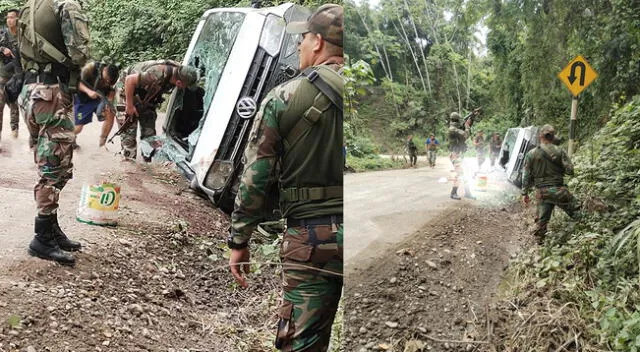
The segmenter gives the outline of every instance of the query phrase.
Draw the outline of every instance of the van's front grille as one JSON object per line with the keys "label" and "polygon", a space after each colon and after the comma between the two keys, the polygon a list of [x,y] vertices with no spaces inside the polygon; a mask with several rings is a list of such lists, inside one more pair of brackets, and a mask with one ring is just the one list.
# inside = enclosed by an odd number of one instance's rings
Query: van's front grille
{"label": "van's front grille", "polygon": [[[271,65],[275,60],[259,47],[255,55],[241,92],[239,98],[248,97],[252,97],[255,101],[258,106],[265,92],[265,85],[269,77],[269,72],[271,72]],[[244,150],[246,142],[247,133],[251,126],[253,119],[245,119],[241,118],[234,109],[233,115],[228,126],[224,136],[219,150],[217,159],[226,160],[238,160]]]}

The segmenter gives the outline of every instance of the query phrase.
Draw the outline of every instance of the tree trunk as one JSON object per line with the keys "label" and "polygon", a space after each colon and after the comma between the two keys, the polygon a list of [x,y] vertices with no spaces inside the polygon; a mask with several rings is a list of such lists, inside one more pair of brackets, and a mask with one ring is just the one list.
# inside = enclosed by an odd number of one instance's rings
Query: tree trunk
{"label": "tree trunk", "polygon": [[[423,50],[421,43],[420,45],[420,52],[422,60],[424,65],[426,78],[429,92],[429,96],[433,95],[432,94],[432,91],[430,79],[426,59],[424,55],[424,48]],[[404,0],[404,3],[409,15],[409,20],[413,28],[414,32],[415,38],[418,38],[418,34],[416,26],[412,16],[408,5],[407,0]]]}
{"label": "tree trunk", "polygon": [[397,26],[393,22],[394,27],[398,33],[404,40],[410,52],[419,75],[420,80],[423,88],[423,90],[427,95],[427,90],[425,82],[419,65],[415,54],[412,47],[402,23],[402,19],[399,14],[398,16],[398,20],[400,24],[400,28],[402,29],[402,33],[398,30]]}
{"label": "tree trunk", "polygon": [[[455,61],[452,60],[451,64],[452,63],[456,85],[456,89],[458,102],[458,112],[461,113],[462,111],[462,104],[460,90],[459,76],[458,75]],[[450,49],[453,51],[453,50],[449,44]]]}
{"label": "tree trunk", "polygon": [[[375,39],[373,41],[374,47],[380,59],[380,62],[385,73],[385,76],[391,80],[393,80],[392,75],[391,77],[390,67],[387,67],[384,59],[382,55],[381,54]],[[371,32],[366,22],[362,16],[359,11],[356,11],[367,32],[368,35],[371,39]]]}
{"label": "tree trunk", "polygon": [[466,102],[466,106],[467,110],[470,110],[470,95],[471,75],[471,54],[472,50],[468,49],[468,62],[467,77]]}

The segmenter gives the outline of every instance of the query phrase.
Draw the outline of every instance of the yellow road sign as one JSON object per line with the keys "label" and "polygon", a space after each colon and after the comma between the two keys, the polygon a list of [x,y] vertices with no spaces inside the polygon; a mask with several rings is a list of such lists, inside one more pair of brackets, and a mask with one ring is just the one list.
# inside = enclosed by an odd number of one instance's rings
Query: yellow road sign
{"label": "yellow road sign", "polygon": [[558,75],[558,78],[565,84],[575,97],[579,94],[596,79],[597,75],[595,71],[581,55],[577,55]]}

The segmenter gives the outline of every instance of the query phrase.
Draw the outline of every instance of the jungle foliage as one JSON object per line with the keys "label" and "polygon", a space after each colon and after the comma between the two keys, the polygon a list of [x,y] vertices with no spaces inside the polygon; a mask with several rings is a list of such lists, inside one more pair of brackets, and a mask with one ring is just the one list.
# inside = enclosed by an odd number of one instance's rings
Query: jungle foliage
{"label": "jungle foliage", "polygon": [[[107,56],[126,66],[139,61],[162,59],[182,60],[199,19],[207,9],[219,7],[251,7],[251,0],[192,0],[188,1],[168,0],[154,0],[136,1],[114,0],[107,1],[97,0],[85,0],[81,2],[89,17],[91,34],[91,54],[93,58],[100,59]],[[12,8],[20,8],[23,1],[0,0],[0,13]],[[318,0],[304,1],[293,1],[313,9],[323,2]],[[274,6],[287,2],[280,0],[261,1],[261,7]]]}
{"label": "jungle foliage", "polygon": [[[531,251],[512,267],[517,278],[514,301],[522,304],[518,309],[526,310],[542,299],[546,307],[564,307],[563,316],[578,317],[570,321],[570,327],[564,327],[564,334],[555,334],[555,346],[560,345],[572,337],[570,332],[582,332],[579,340],[580,350],[588,351],[597,350],[640,351],[640,295],[638,289],[640,285],[640,172],[640,95],[627,104],[616,108],[611,118],[576,155],[575,162],[576,174],[569,184],[578,199],[582,200],[582,219],[578,222],[569,222],[565,215],[556,214],[551,224],[551,231],[544,246]],[[519,345],[524,349],[537,347],[541,340],[529,339],[530,345]],[[547,330],[551,331],[558,327],[550,325]],[[505,341],[508,346],[516,341]],[[533,324],[528,330],[534,330]]]}
{"label": "jungle foliage", "polygon": [[[640,77],[640,17],[637,2],[621,0],[600,1],[504,0],[465,1],[461,0],[382,0],[374,8],[366,3],[346,1],[346,23],[350,24],[346,51],[352,63],[362,60],[370,65],[375,77],[375,89],[370,89],[361,101],[372,109],[360,109],[358,116],[349,116],[351,123],[367,125],[359,130],[379,143],[393,143],[398,149],[408,134],[426,134],[434,132],[443,138],[448,114],[452,111],[466,112],[478,106],[484,107],[483,121],[476,127],[487,132],[504,132],[505,128],[553,123],[562,134],[567,135],[571,95],[556,76],[577,54],[583,55],[599,75],[595,82],[580,95],[579,101],[577,134],[583,143],[609,120],[612,104],[626,104],[640,89],[636,83]],[[486,33],[486,46],[481,43],[482,33]]]}

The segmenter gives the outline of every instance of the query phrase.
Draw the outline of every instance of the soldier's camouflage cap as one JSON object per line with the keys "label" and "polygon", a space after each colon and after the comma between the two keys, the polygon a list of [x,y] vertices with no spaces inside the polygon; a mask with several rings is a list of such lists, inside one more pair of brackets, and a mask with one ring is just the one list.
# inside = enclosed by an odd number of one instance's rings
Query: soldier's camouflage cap
{"label": "soldier's camouflage cap", "polygon": [[450,121],[455,121],[459,122],[460,120],[460,115],[456,112],[452,112],[450,115]]}
{"label": "soldier's camouflage cap", "polygon": [[182,66],[175,72],[176,79],[180,80],[184,83],[187,88],[192,90],[197,88],[198,76],[198,70],[193,67],[189,66]]}
{"label": "soldier's camouflage cap", "polygon": [[343,47],[343,7],[336,4],[326,4],[321,6],[311,15],[307,21],[301,22],[292,22],[287,25],[286,29],[287,33],[296,34],[302,34],[310,32],[320,34],[324,40],[340,47]]}
{"label": "soldier's camouflage cap", "polygon": [[555,134],[555,130],[554,127],[548,124],[544,124],[546,125],[542,126],[539,133],[541,134],[539,135],[544,135],[549,133],[554,134]]}

